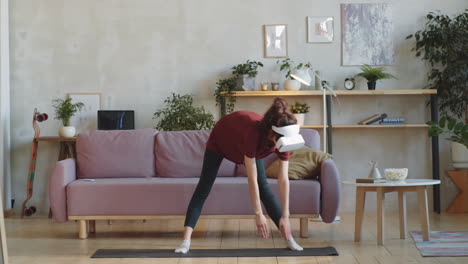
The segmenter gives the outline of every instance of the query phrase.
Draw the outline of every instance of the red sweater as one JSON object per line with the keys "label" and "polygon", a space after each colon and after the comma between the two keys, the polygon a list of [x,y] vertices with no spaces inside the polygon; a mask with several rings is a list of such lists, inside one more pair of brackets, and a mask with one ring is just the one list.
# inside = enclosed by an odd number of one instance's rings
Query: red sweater
{"label": "red sweater", "polygon": [[279,152],[273,142],[267,139],[267,135],[261,132],[259,126],[260,122],[264,117],[254,112],[246,111],[236,111],[221,118],[216,124],[211,133],[207,143],[207,149],[220,155],[229,160],[238,164],[244,163],[244,155],[250,158],[262,159],[274,152],[278,155],[279,159],[286,161],[289,159],[289,152]]}

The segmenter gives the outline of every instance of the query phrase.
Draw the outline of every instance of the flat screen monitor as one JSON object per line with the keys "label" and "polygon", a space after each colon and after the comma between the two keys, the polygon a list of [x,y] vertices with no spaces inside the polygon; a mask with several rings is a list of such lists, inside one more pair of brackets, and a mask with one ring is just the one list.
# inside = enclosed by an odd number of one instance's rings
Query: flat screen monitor
{"label": "flat screen monitor", "polygon": [[131,130],[135,128],[134,121],[134,110],[98,110],[98,130]]}

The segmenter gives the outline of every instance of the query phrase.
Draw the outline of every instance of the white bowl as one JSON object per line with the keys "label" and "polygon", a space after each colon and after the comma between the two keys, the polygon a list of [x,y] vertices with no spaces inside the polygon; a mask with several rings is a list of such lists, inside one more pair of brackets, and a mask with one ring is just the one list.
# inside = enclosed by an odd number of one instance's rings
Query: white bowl
{"label": "white bowl", "polygon": [[403,180],[407,178],[408,172],[408,168],[385,168],[384,171],[385,178],[388,180],[395,180],[393,181]]}

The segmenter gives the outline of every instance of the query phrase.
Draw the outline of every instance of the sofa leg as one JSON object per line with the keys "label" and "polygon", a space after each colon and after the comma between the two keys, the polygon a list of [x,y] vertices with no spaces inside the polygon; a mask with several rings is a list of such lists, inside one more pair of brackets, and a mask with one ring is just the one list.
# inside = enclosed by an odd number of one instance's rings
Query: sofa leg
{"label": "sofa leg", "polygon": [[96,221],[94,220],[89,220],[88,223],[88,232],[91,233],[95,233],[96,231]]}
{"label": "sofa leg", "polygon": [[87,221],[85,220],[79,220],[79,238],[82,239],[86,239],[88,234],[87,233]]}
{"label": "sofa leg", "polygon": [[308,218],[300,218],[300,237],[305,238],[307,238],[309,236],[308,227]]}
{"label": "sofa leg", "polygon": [[108,220],[108,225],[112,225],[112,220]]}

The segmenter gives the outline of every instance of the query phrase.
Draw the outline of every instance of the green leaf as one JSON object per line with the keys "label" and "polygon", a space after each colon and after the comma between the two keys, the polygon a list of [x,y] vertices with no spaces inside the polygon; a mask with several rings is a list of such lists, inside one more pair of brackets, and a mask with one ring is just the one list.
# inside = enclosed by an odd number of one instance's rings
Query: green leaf
{"label": "green leaf", "polygon": [[448,130],[453,130],[453,129],[456,124],[456,120],[452,119],[450,121],[449,119],[448,126]]}
{"label": "green leaf", "polygon": [[444,128],[447,120],[446,116],[443,116],[439,121],[439,127]]}

